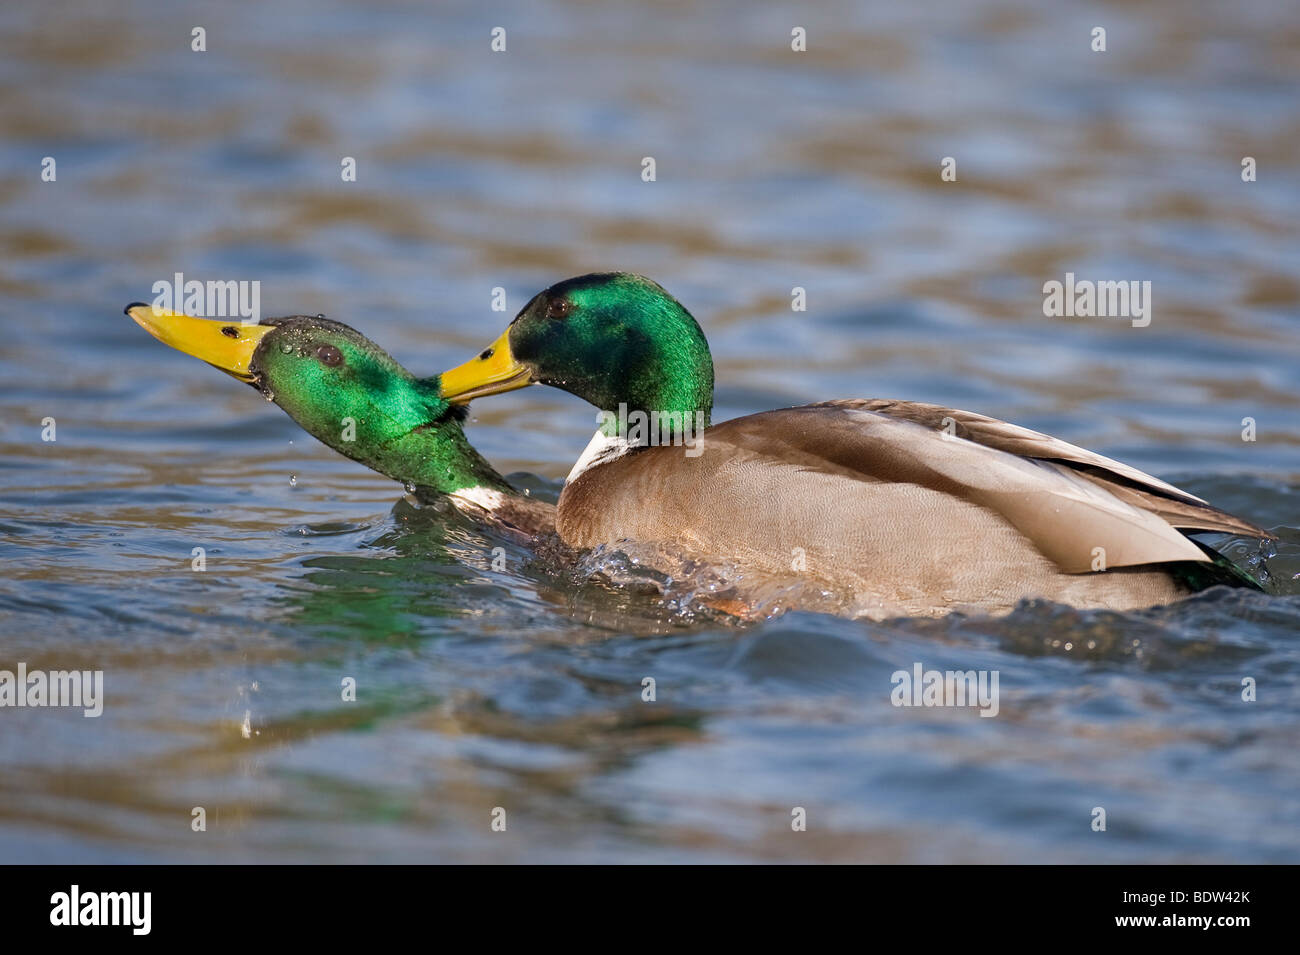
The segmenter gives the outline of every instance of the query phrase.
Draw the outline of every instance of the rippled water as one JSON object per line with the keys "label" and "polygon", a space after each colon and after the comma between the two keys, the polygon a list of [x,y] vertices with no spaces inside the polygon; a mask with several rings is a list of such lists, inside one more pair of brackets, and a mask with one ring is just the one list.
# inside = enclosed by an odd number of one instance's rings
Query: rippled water
{"label": "rippled water", "polygon": [[[1300,857],[1300,581],[1300,96],[1300,14],[1293,3],[962,4],[941,14],[927,5],[825,3],[794,15],[783,5],[540,4],[509,13],[470,4],[172,4],[7,4],[0,8],[0,444],[0,667],[102,668],[108,702],[96,721],[69,710],[0,709],[0,860],[1295,861]],[[490,290],[506,288],[511,313],[550,281],[603,267],[641,271],[661,281],[697,314],[715,349],[720,417],[832,397],[903,397],[970,408],[1050,432],[1170,479],[1280,534],[1273,595],[1213,591],[1166,609],[1117,615],[1029,605],[1008,618],[864,623],[799,613],[747,628],[665,616],[645,597],[576,578],[450,515],[406,503],[400,488],[318,445],[250,390],[153,341],[120,313],[168,277],[260,280],[265,313],[322,312],[355,325],[423,374],[460,362],[501,329]],[[594,426],[589,408],[562,393],[532,388],[476,406],[471,438],[496,463],[551,497]],[[1044,318],[1041,284],[1065,275],[1153,282],[1153,323]],[[890,674],[913,666],[1000,671],[1001,713],[892,707]],[[809,52],[789,51],[793,25],[807,27]],[[1108,53],[1088,49],[1096,24],[1108,27]],[[940,182],[941,157],[957,158],[958,182]],[[790,312],[791,287],[807,289],[808,312]],[[1257,159],[1258,182],[1241,182],[1241,157]],[[640,181],[642,157],[656,157],[658,181]],[[343,156],[357,159],[358,182],[341,182]],[[56,157],[57,182],[40,181],[42,157]],[[207,29],[207,52],[190,51],[192,27]],[[208,810],[207,832],[191,832],[192,807]],[[488,49],[496,25],[508,30],[504,55]],[[342,678],[356,678],[358,702],[340,700]],[[808,831],[790,831],[794,806],[807,809]],[[1107,832],[1090,831],[1094,806],[1107,809]],[[207,572],[190,571],[193,547],[206,548]],[[505,834],[488,828],[496,806],[509,814]],[[1258,701],[1241,702],[1242,678],[1257,681]],[[645,676],[657,680],[657,702],[640,701]]]}

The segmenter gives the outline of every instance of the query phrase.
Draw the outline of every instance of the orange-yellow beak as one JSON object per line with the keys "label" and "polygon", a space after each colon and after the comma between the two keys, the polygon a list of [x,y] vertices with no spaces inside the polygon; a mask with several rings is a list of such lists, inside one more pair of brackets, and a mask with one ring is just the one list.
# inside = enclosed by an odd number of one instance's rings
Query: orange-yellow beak
{"label": "orange-yellow beak", "polygon": [[177,313],[158,310],[147,304],[135,303],[125,308],[125,313],[156,338],[171,347],[200,359],[243,381],[252,382],[255,378],[249,371],[249,363],[260,341],[275,326],[242,324],[237,320],[232,322],[199,318]]}
{"label": "orange-yellow beak", "polygon": [[477,397],[518,389],[533,383],[529,370],[515,359],[511,352],[507,330],[491,346],[472,359],[443,373],[441,377],[441,393],[444,398],[456,404],[464,404]]}

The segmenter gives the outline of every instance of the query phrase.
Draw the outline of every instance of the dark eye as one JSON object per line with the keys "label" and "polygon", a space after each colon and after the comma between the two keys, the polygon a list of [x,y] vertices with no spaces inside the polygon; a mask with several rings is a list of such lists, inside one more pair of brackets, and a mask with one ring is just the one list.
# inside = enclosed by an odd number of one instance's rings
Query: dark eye
{"label": "dark eye", "polygon": [[331,367],[336,367],[342,364],[343,357],[339,349],[332,345],[322,344],[317,346],[315,353],[317,358],[324,364]]}
{"label": "dark eye", "polygon": [[568,299],[559,298],[551,301],[548,305],[546,314],[549,319],[564,319],[572,312],[573,308],[572,304]]}

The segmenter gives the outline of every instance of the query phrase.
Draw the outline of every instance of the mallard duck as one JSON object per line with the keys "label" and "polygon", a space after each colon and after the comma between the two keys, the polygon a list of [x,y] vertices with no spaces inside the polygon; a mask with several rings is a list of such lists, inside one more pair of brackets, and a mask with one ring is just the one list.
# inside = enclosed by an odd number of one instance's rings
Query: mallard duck
{"label": "mallard duck", "polygon": [[[457,403],[538,383],[559,387],[601,408],[601,426],[568,477],[558,503],[557,532],[574,548],[637,548],[724,563],[738,580],[805,584],[865,616],[938,615],[954,610],[1006,612],[1025,599],[1044,598],[1081,608],[1129,609],[1162,604],[1217,583],[1260,589],[1254,579],[1188,534],[1206,532],[1267,538],[1263,530],[1139,470],[1041,433],[979,414],[911,401],[862,399],[829,401],[710,424],[714,367],[700,325],[678,301],[652,280],[629,273],[599,273],[562,281],[533,297],[492,346],[441,376],[443,397]],[[658,419],[659,441],[645,426],[634,436],[630,422]]]}
{"label": "mallard duck", "polygon": [[463,432],[464,411],[440,397],[438,378],[416,378],[380,347],[349,326],[317,315],[271,318],[254,325],[194,317],[158,310],[144,303],[132,303],[124,312],[163,343],[200,359],[253,386],[322,443],[384,475],[414,488],[423,495],[446,495],[457,507],[531,540],[554,531],[554,507],[518,492],[470,445]]}

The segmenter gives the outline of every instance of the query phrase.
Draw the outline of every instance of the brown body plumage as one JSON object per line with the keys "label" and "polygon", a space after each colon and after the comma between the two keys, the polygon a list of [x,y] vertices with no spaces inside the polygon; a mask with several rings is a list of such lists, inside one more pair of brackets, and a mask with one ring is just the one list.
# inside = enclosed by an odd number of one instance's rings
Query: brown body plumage
{"label": "brown body plumage", "polygon": [[718,560],[737,572],[742,600],[746,591],[769,591],[777,581],[811,586],[872,616],[939,614],[952,610],[1005,611],[1024,598],[1047,598],[1080,607],[1126,609],[1166,603],[1189,592],[1162,564],[1211,561],[1182,531],[1210,531],[1264,537],[1265,532],[1147,474],[1057,439],[992,418],[933,405],[883,400],[847,400],[761,413],[715,425],[704,432],[699,456],[687,456],[682,447],[643,447],[591,467],[571,480],[560,497],[556,530],[570,547],[620,546]]}

